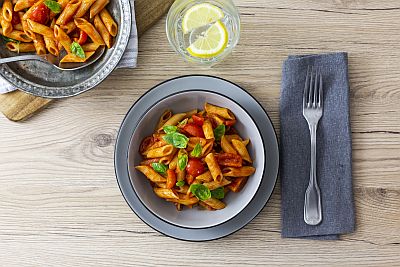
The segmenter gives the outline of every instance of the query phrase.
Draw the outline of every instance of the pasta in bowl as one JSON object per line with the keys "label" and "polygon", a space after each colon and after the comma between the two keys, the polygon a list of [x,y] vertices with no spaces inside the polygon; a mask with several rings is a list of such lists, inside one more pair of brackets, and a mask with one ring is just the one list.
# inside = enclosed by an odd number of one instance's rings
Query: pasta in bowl
{"label": "pasta in bowl", "polygon": [[238,104],[226,97],[215,93],[201,91],[197,92],[186,92],[168,97],[149,110],[138,125],[132,137],[129,155],[129,171],[133,187],[139,198],[149,210],[162,219],[176,225],[191,228],[201,228],[214,226],[223,223],[232,218],[247,206],[257,191],[264,172],[264,149],[263,142],[257,127],[250,116]]}
{"label": "pasta in bowl", "polygon": [[[115,22],[116,27],[109,27],[111,32],[117,31],[115,37],[112,35],[111,48],[107,49],[105,45],[97,50],[94,56],[98,55],[100,51],[104,51],[100,57],[93,63],[78,70],[61,70],[45,62],[37,61],[28,61],[14,62],[0,65],[0,75],[11,84],[23,91],[38,96],[52,98],[60,98],[73,96],[82,93],[95,87],[110,75],[120,62],[125,52],[133,30],[132,25],[132,12],[130,0],[119,0],[117,1],[109,1],[105,8]],[[6,48],[6,44],[10,42],[8,38],[13,39],[12,36],[4,38],[0,37],[0,57],[4,58],[16,56],[16,52],[11,51]],[[14,47],[16,51],[32,51],[29,53],[36,53],[35,43],[17,41],[18,46]],[[95,50],[98,45],[88,36],[85,43],[81,45],[86,57],[89,50]],[[75,38],[79,38],[79,34],[78,26],[75,30],[75,35],[73,32],[67,33],[66,26],[73,25],[71,23],[64,25],[55,24],[67,34],[73,43]],[[94,18],[90,20],[90,8],[82,18],[91,23],[96,28]],[[14,29],[24,33],[23,37],[27,38],[21,23],[17,21]],[[61,57],[67,53],[64,47],[58,47],[62,44],[57,44],[57,48],[61,49]],[[98,14],[104,25],[107,19],[103,12],[103,18]],[[58,50],[51,50],[49,45],[50,50],[46,48],[46,53],[56,53]],[[52,25],[45,23],[43,25],[51,29]],[[56,21],[61,14],[59,13],[53,18]],[[4,0],[0,0],[0,7],[3,7]],[[40,0],[36,0],[29,4],[33,5]],[[75,17],[69,21],[75,23]],[[82,20],[77,20],[77,24],[81,24]],[[22,11],[24,13],[28,12],[29,8]],[[16,4],[16,0],[11,0],[11,2]],[[63,2],[61,0],[57,0],[58,4]],[[70,65],[75,63],[65,63]],[[29,18],[31,21],[38,22]],[[74,2],[69,0],[68,3]],[[77,46],[74,46],[75,51]]]}
{"label": "pasta in bowl", "polygon": [[59,56],[61,51],[64,50],[68,53],[59,61],[62,63],[81,63],[87,61],[95,52],[99,47],[104,45],[111,49],[113,42],[113,38],[117,35],[118,29],[117,24],[106,8],[109,0],[27,0],[4,0],[0,12],[0,33],[5,42],[5,47],[10,51],[19,53],[28,52],[36,52],[36,54],[43,55],[49,53],[55,56]]}

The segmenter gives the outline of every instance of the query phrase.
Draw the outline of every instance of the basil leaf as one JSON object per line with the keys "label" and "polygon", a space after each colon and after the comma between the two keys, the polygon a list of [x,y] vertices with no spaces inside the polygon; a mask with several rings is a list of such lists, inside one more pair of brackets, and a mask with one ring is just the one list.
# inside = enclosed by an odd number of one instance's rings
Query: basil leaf
{"label": "basil leaf", "polygon": [[169,134],[177,132],[177,126],[164,126],[163,129],[166,134]]}
{"label": "basil leaf", "polygon": [[220,141],[222,137],[225,133],[225,126],[226,125],[222,124],[218,126],[214,129],[214,136],[216,140],[216,141]]}
{"label": "basil leaf", "polygon": [[188,162],[188,158],[187,154],[181,154],[183,155],[178,155],[178,166],[180,170],[184,170],[186,167]]}
{"label": "basil leaf", "polygon": [[173,144],[173,134],[168,134],[164,136],[163,135],[163,140],[167,142],[169,144]]}
{"label": "basil leaf", "polygon": [[77,56],[81,58],[85,58],[85,53],[83,49],[79,44],[80,43],[78,43],[74,41],[71,45],[71,52]]}
{"label": "basil leaf", "polygon": [[152,163],[152,168],[157,172],[163,174],[165,174],[167,170],[168,169],[166,165],[162,163]]}
{"label": "basil leaf", "polygon": [[202,147],[200,143],[197,143],[191,153],[191,156],[196,157],[200,157],[202,153]]}
{"label": "basil leaf", "polygon": [[45,0],[44,3],[53,13],[57,13],[56,14],[61,12],[61,5],[57,2],[53,0]]}
{"label": "basil leaf", "polygon": [[7,42],[11,42],[19,44],[20,42],[20,41],[7,37],[3,35],[1,35],[4,41]]}
{"label": "basil leaf", "polygon": [[185,135],[178,133],[174,133],[174,137],[173,144],[176,148],[186,148],[189,140]]}
{"label": "basil leaf", "polygon": [[203,201],[208,199],[211,198],[211,193],[209,189],[205,186],[201,184],[192,184],[189,189],[189,191],[193,193],[199,200]]}
{"label": "basil leaf", "polygon": [[176,186],[180,187],[184,185],[185,185],[185,181],[183,180],[179,180],[181,181],[176,182]]}
{"label": "basil leaf", "polygon": [[179,148],[186,148],[189,140],[186,136],[180,133],[176,132],[172,133],[171,133],[164,136],[163,139],[168,143],[173,145],[174,147]]}
{"label": "basil leaf", "polygon": [[225,187],[221,187],[217,188],[213,190],[211,190],[211,197],[218,199],[223,199],[225,195],[224,188]]}

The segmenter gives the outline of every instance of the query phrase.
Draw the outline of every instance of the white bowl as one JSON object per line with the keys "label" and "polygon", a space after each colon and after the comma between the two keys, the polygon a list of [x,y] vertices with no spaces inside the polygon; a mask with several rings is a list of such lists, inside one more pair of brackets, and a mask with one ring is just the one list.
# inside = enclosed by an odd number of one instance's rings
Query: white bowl
{"label": "white bowl", "polygon": [[[141,119],[134,132],[131,139],[128,155],[128,169],[131,180],[132,186],[140,200],[148,210],[161,219],[174,225],[187,228],[206,228],[215,226],[223,223],[231,219],[241,212],[250,202],[257,192],[264,174],[265,164],[265,157],[264,144],[258,128],[249,114],[233,100],[220,94],[212,92],[192,90],[180,93],[166,97],[149,109]],[[219,106],[228,108],[235,114],[237,121],[235,128],[243,138],[249,138],[251,141],[248,147],[249,152],[253,160],[253,165],[257,170],[248,180],[245,186],[240,192],[236,193],[230,192],[223,201],[227,204],[224,209],[215,211],[201,210],[197,207],[190,209],[185,207],[182,211],[177,211],[173,204],[162,199],[155,195],[147,178],[141,173],[134,168],[141,162],[142,158],[138,151],[142,139],[153,133],[159,118],[164,110],[170,109],[175,113],[188,111],[195,108],[202,109],[205,102]]]}

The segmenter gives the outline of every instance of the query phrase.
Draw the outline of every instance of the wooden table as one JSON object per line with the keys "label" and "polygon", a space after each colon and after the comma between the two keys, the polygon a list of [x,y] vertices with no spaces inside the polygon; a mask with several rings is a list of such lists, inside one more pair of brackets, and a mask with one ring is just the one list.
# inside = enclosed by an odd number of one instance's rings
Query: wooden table
{"label": "wooden table", "polygon": [[[169,266],[282,265],[395,266],[400,264],[400,1],[390,0],[325,0],[315,1],[293,0],[237,0],[243,24],[242,39],[234,54],[221,65],[212,69],[202,69],[187,65],[171,51],[166,39],[164,21],[159,23],[140,40],[139,67],[135,70],[118,70],[96,89],[77,97],[56,102],[24,123],[13,123],[4,118],[0,118],[0,261],[2,266],[143,266],[162,265]],[[179,75],[198,73],[221,76],[243,86],[259,99],[271,116],[279,132],[278,108],[282,62],[288,54],[320,53],[330,51],[349,51],[350,77],[351,81],[354,184],[357,213],[357,228],[356,233],[342,236],[341,241],[311,241],[280,238],[280,189],[278,184],[268,205],[254,221],[240,231],[226,238],[211,242],[193,243],[178,241],[155,232],[133,214],[121,195],[115,179],[113,164],[114,143],[120,123],[133,102],[149,88],[166,79]]]}

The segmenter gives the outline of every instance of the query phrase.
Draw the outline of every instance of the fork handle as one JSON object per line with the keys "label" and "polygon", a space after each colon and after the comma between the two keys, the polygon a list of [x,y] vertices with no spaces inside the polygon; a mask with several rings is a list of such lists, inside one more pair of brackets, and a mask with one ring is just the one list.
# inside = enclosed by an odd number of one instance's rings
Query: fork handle
{"label": "fork handle", "polygon": [[322,221],[322,217],[321,200],[320,190],[318,186],[316,171],[316,139],[317,125],[310,125],[311,145],[311,159],[310,174],[310,178],[308,186],[305,194],[304,211],[304,220],[307,224],[312,225],[318,225]]}
{"label": "fork handle", "polygon": [[16,56],[12,57],[0,58],[0,64],[8,63],[13,62],[19,61],[32,60],[47,61],[41,57],[37,55],[23,55],[21,56]]}

